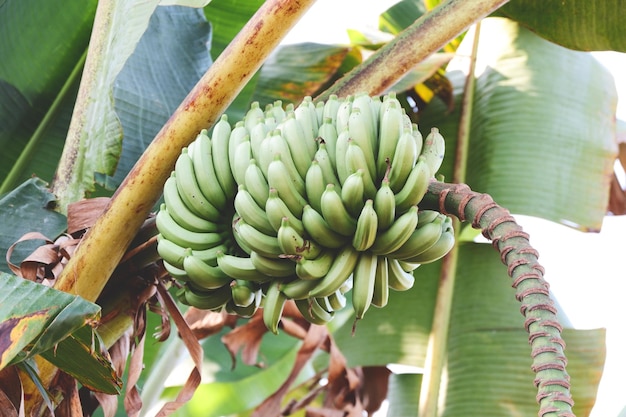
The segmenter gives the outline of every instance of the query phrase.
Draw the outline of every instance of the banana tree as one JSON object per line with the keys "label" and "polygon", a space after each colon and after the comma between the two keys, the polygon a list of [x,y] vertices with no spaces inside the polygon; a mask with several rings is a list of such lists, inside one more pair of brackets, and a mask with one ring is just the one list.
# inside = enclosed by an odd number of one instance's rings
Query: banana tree
{"label": "banana tree", "polygon": [[[92,307],[77,301],[44,320],[40,332],[22,333],[48,306],[45,296],[27,304],[32,290],[7,277],[2,284],[15,295],[2,316],[9,348],[3,351],[2,387],[9,404],[20,406],[22,393],[7,388],[21,382],[27,410],[36,413],[45,408],[88,412],[99,403],[112,416],[126,357],[131,352],[123,405],[130,415],[167,398],[162,414],[182,408],[184,415],[271,414],[308,409],[309,415],[332,415],[337,410],[374,412],[387,397],[391,415],[531,415],[536,409],[535,392],[543,415],[574,415],[590,414],[604,360],[603,330],[569,330],[553,304],[535,252],[508,212],[538,216],[586,230],[598,230],[607,206],[611,169],[616,153],[614,116],[616,95],[610,75],[587,53],[571,50],[625,49],[618,24],[585,2],[547,6],[525,1],[503,6],[506,1],[447,1],[436,7],[431,2],[403,1],[381,16],[381,27],[396,36],[384,46],[354,32],[352,46],[308,44],[278,48],[283,36],[307,10],[312,1],[285,1],[196,4],[190,0],[167,7],[154,2],[86,2],[68,7],[9,1],[0,10],[1,25],[24,35],[2,41],[8,55],[2,74],[5,162],[2,166],[3,249],[9,251],[5,270],[33,279],[54,278],[54,288],[102,306],[100,318]],[[370,310],[354,329],[351,310],[340,311],[326,327],[304,325],[297,310],[285,308],[280,335],[267,335],[262,321],[189,310],[184,318],[164,282],[163,264],[157,258],[153,212],[181,150],[226,113],[232,121],[243,119],[253,101],[299,105],[307,95],[321,101],[363,92],[373,95],[396,91],[407,113],[425,134],[436,126],[446,139],[446,156],[440,172],[445,182],[432,181],[420,206],[459,218],[456,247],[443,261],[418,267],[411,291],[390,293],[387,307]],[[172,357],[188,351],[195,364],[188,379],[164,390],[164,375],[171,374]],[[165,345],[145,343],[145,329],[159,325],[158,339],[167,340],[172,321],[185,343],[171,335]],[[99,353],[88,370],[66,359],[78,350]],[[420,369],[409,374],[389,374],[388,364],[408,365]],[[474,241],[476,228],[482,230],[499,252]],[[202,362],[213,364],[212,381],[201,384]],[[52,19],[58,23],[42,42],[41,26]],[[97,394],[78,397],[77,381]],[[116,372],[97,346],[108,347]],[[25,180],[33,173],[51,183],[50,191],[39,179]],[[51,290],[47,295],[55,304],[61,296]],[[363,50],[376,50],[363,62]],[[144,352],[148,368],[140,373]],[[620,11],[620,1],[606,5]]]}

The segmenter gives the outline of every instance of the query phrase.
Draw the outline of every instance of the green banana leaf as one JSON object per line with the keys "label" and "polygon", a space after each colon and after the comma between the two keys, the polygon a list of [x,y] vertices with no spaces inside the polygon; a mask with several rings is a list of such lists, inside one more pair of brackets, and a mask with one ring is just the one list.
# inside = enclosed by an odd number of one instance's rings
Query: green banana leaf
{"label": "green banana leaf", "polygon": [[97,320],[100,314],[100,307],[81,298],[8,274],[0,273],[0,324],[0,338],[4,341],[0,355],[0,369],[26,360],[40,354],[64,371],[78,379],[82,384],[95,390],[111,394],[120,394],[121,381],[114,371],[107,353],[101,349],[97,334],[89,325]]}
{"label": "green banana leaf", "polygon": [[517,21],[522,25],[548,40],[572,49],[583,50],[603,50],[626,51],[626,38],[623,26],[623,11],[626,6],[626,2],[622,0],[607,0],[600,2],[591,2],[583,0],[562,1],[518,0],[509,2],[502,8],[498,12]]}
{"label": "green banana leaf", "polygon": [[[0,230],[0,271],[10,272],[5,255],[9,247],[28,232],[38,232],[50,239],[54,240],[67,229],[66,217],[52,210],[55,198],[46,188],[47,184],[43,180],[36,178],[31,178],[0,199],[0,216],[2,223]],[[17,265],[37,247],[44,242],[40,240],[31,240],[21,242],[16,246],[11,258],[11,262]]]}
{"label": "green banana leaf", "polygon": [[59,0],[41,2],[34,0],[9,0],[4,2],[0,12],[2,62],[0,66],[0,145],[3,151],[0,155],[0,195],[9,191],[34,174],[48,180],[52,179],[62,148],[77,89],[78,81],[90,34],[97,2],[92,0],[69,3]]}
{"label": "green banana leaf", "polygon": [[[617,149],[615,141],[615,122],[616,92],[614,82],[607,70],[588,53],[572,51],[544,40],[508,19],[488,18],[481,25],[477,64],[476,84],[473,102],[466,180],[473,190],[488,193],[501,205],[516,213],[541,217],[586,231],[599,231],[607,206],[610,181]],[[456,108],[450,115],[444,103],[434,100],[421,114],[420,127],[423,133],[437,126],[447,140],[446,156],[441,172],[448,179],[452,179],[460,103],[465,76],[460,69],[467,65],[454,59],[448,67],[447,75],[455,88]],[[460,56],[470,53],[467,36],[458,51]]]}

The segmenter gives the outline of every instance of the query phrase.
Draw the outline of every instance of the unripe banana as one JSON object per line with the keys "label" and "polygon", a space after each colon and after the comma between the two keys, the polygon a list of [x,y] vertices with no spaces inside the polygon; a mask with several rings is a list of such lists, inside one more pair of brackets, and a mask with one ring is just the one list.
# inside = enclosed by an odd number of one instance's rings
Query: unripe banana
{"label": "unripe banana", "polygon": [[285,217],[289,218],[291,224],[297,231],[300,235],[304,233],[304,227],[301,221],[289,209],[289,208],[281,198],[276,189],[272,188],[269,191],[269,196],[265,204],[265,210],[268,220],[275,232],[278,232],[283,218]]}
{"label": "unripe banana", "polygon": [[378,234],[374,243],[370,248],[372,253],[383,255],[391,253],[399,249],[409,238],[416,227],[418,219],[417,212],[417,206],[413,206],[405,213],[398,217],[390,227],[385,231]]}
{"label": "unripe banana", "polygon": [[245,115],[244,120],[245,126],[248,132],[252,132],[253,128],[258,124],[262,123],[265,117],[265,115],[258,102],[251,102],[250,108]]}
{"label": "unripe banana", "polygon": [[165,204],[162,204],[159,211],[156,216],[156,224],[159,231],[163,237],[184,248],[189,248],[197,250],[202,250],[219,245],[223,241],[224,237],[223,233],[208,232],[196,232],[188,230],[177,224],[171,216],[166,208]]}
{"label": "unripe banana", "polygon": [[291,112],[287,117],[278,127],[281,131],[283,137],[288,146],[291,157],[301,177],[304,178],[311,162],[314,154],[309,154],[309,149],[307,146],[303,146],[304,134],[300,125],[295,119],[295,115]]}
{"label": "unripe banana", "polygon": [[287,169],[290,178],[299,194],[303,196],[305,195],[305,187],[304,178],[306,174],[306,171],[301,175],[294,162],[287,143],[284,138],[283,138],[279,129],[276,129],[270,133],[267,139],[267,150],[273,157],[275,160],[277,155],[280,155],[280,159]]}
{"label": "unripe banana", "polygon": [[171,277],[177,279],[177,280],[185,282],[189,281],[189,278],[186,272],[182,269],[170,264],[167,260],[163,260],[163,265],[165,269]]}
{"label": "unripe banana", "polygon": [[[368,158],[362,149],[355,140],[349,139],[345,157],[346,159],[346,167],[348,175],[349,175],[362,169],[364,173],[362,177],[364,185],[365,198],[374,198],[377,191],[372,179],[376,176],[376,173],[369,170],[368,163]],[[347,177],[343,182],[347,181]]]}
{"label": "unripe banana", "polygon": [[412,127],[412,133],[414,140],[416,144],[416,151],[418,155],[420,155],[422,151],[423,147],[423,138],[421,132],[420,132],[417,124],[413,122]]}
{"label": "unripe banana", "polygon": [[357,319],[361,319],[370,306],[374,290],[376,276],[378,257],[370,252],[361,252],[353,274],[352,304]]}
{"label": "unripe banana", "polygon": [[342,309],[346,306],[347,300],[345,294],[339,289],[332,294],[326,297],[327,301],[330,306],[334,311],[338,311]]}
{"label": "unripe banana", "polygon": [[324,103],[322,102],[317,102],[315,105],[315,111],[317,119],[317,125],[319,128],[323,122]]}
{"label": "unripe banana", "polygon": [[307,201],[316,211],[321,211],[321,197],[327,184],[324,179],[322,170],[317,160],[313,160],[306,174],[305,180]]}
{"label": "unripe banana", "polygon": [[315,258],[308,259],[304,257],[302,257],[296,260],[295,269],[296,275],[302,280],[317,280],[326,276],[335,258],[335,253],[327,249]]}
{"label": "unripe banana", "polygon": [[189,249],[184,259],[184,269],[188,276],[190,281],[202,289],[215,289],[231,283],[232,278],[226,274],[224,272],[220,267],[214,267],[205,263],[193,255]]}
{"label": "unripe banana", "polygon": [[269,194],[269,186],[265,177],[255,159],[250,160],[244,176],[244,184],[255,201],[260,207],[264,207]]}
{"label": "unripe banana", "polygon": [[441,217],[436,217],[434,221],[420,224],[418,219],[418,225],[409,238],[402,246],[395,251],[391,253],[387,256],[398,259],[408,259],[418,255],[429,249],[431,247],[439,240],[443,230],[443,223],[445,216],[441,215]]}
{"label": "unripe banana", "polygon": [[[334,128],[335,125],[337,112],[341,102],[338,98],[338,95],[332,94],[324,104],[323,119],[325,122],[326,118],[330,119],[329,122]],[[320,128],[321,131],[321,125]]]}
{"label": "unripe banana", "polygon": [[352,106],[354,100],[354,96],[350,95],[341,101],[336,113],[335,122],[336,127],[338,134],[349,128],[349,117],[351,112]]}
{"label": "unripe banana", "polygon": [[421,155],[425,156],[428,165],[433,176],[434,176],[442,164],[445,153],[445,143],[444,139],[437,128],[432,128],[430,133],[429,133],[424,141],[424,145],[422,150]]}
{"label": "unripe banana", "polygon": [[211,140],[207,134],[206,130],[203,130],[194,141],[196,148],[192,156],[193,166],[196,180],[200,189],[203,194],[212,205],[218,209],[223,209],[227,200],[224,192],[219,184],[212,158],[212,149]]}
{"label": "unripe banana", "polygon": [[292,256],[302,257],[310,259],[314,259],[321,253],[321,248],[313,241],[302,237],[291,224],[289,218],[285,217],[282,221],[281,225],[277,233],[277,238],[280,246],[284,254]]}
{"label": "unripe banana", "polygon": [[210,310],[221,310],[230,299],[232,294],[229,284],[214,290],[204,291],[194,289],[189,286],[185,286],[184,297],[188,305],[201,309]]}
{"label": "unripe banana", "polygon": [[389,287],[394,290],[399,291],[404,291],[408,290],[413,287],[415,280],[413,273],[404,271],[401,266],[398,260],[391,258],[387,258],[388,262],[388,279]]}
{"label": "unripe banana", "polygon": [[364,169],[360,169],[349,175],[344,182],[341,191],[341,198],[348,212],[355,217],[359,215],[364,205],[365,188],[363,179],[364,173]]}
{"label": "unripe banana", "polygon": [[390,186],[395,193],[400,191],[417,160],[416,146],[412,135],[410,131],[406,130],[400,135],[393,158],[391,161],[391,168],[389,174],[389,178]]}
{"label": "unripe banana", "polygon": [[404,212],[412,206],[417,205],[422,199],[428,190],[429,181],[432,176],[425,159],[421,155],[417,162],[411,171],[402,188],[395,196],[395,200],[396,210],[399,212]]}
{"label": "unripe banana", "polygon": [[440,214],[438,211],[432,210],[420,210],[418,213],[418,225],[429,223],[433,222]]}
{"label": "unripe banana", "polygon": [[316,147],[316,142],[315,140],[318,129],[317,122],[317,117],[315,113],[315,109],[310,107],[306,97],[301,104],[293,110],[297,121],[302,127],[304,138],[303,145],[307,147],[309,155],[315,153]]}
{"label": "unripe banana", "polygon": [[454,231],[448,230],[443,232],[435,244],[428,249],[417,255],[404,259],[407,262],[424,264],[433,262],[439,260],[444,256],[454,247],[455,241]]}
{"label": "unripe banana", "polygon": [[380,256],[378,259],[376,269],[374,287],[371,302],[372,305],[381,308],[386,306],[388,302],[389,290],[388,260],[386,256]]}
{"label": "unripe banana", "polygon": [[170,177],[166,180],[163,191],[163,196],[168,212],[176,223],[185,229],[196,232],[215,232],[221,230],[221,225],[203,218],[197,215],[189,209],[180,196],[177,188],[175,176],[177,176],[174,170]]}
{"label": "unripe banana", "polygon": [[326,276],[320,280],[318,284],[310,291],[309,295],[313,297],[323,297],[328,296],[335,292],[343,285],[353,272],[359,258],[359,253],[350,245],[346,245],[338,252]]}
{"label": "unripe banana", "polygon": [[357,251],[365,251],[373,245],[376,239],[378,227],[378,218],[371,199],[368,199],[365,204],[357,220],[356,230],[353,237],[352,244]]}
{"label": "unripe banana", "polygon": [[278,258],[283,253],[276,237],[265,234],[259,231],[252,226],[246,223],[243,219],[239,219],[234,228],[235,237],[238,241],[241,240],[251,251],[255,251],[264,256],[272,258]]}
{"label": "unripe banana", "polygon": [[219,183],[222,189],[228,198],[232,198],[236,191],[236,185],[230,165],[229,160],[229,143],[231,132],[231,127],[226,118],[221,118],[216,124],[213,129],[211,139],[213,164],[215,168],[215,172]]}
{"label": "unripe banana", "polygon": [[378,225],[379,231],[386,231],[394,222],[396,213],[395,202],[395,196],[389,185],[389,179],[385,176],[382,181],[381,185],[374,198],[374,210],[376,211],[378,218]]}
{"label": "unripe banana", "polygon": [[324,143],[327,149],[328,154],[333,166],[337,165],[336,164],[336,147],[338,135],[335,125],[331,117],[324,117],[323,121],[318,132],[318,141],[320,137],[323,140],[319,143]]}
{"label": "unripe banana", "polygon": [[243,280],[233,280],[230,284],[233,304],[240,307],[247,307],[254,303],[256,299],[256,294],[257,290],[251,282]]}
{"label": "unripe banana", "polygon": [[229,149],[229,165],[234,168],[235,164],[235,151],[240,142],[246,138],[246,140],[250,140],[250,133],[245,127],[244,121],[238,121],[232,129],[231,132],[228,145]]}
{"label": "unripe banana", "polygon": [[398,262],[402,269],[406,272],[411,272],[411,273],[420,266],[421,266],[421,264],[408,262],[402,260],[398,260]]}
{"label": "unripe banana", "polygon": [[369,102],[366,107],[362,109],[353,105],[349,119],[349,131],[351,139],[356,143],[363,152],[366,166],[371,177],[376,179],[376,157],[374,145],[377,141],[377,135],[369,107]]}
{"label": "unripe banana", "polygon": [[207,264],[211,266],[217,266],[217,255],[219,251],[226,253],[230,250],[230,244],[223,243],[214,247],[202,250],[192,250],[192,254],[197,258],[201,260]]}
{"label": "unripe banana", "polygon": [[296,188],[285,165],[282,161],[279,156],[270,163],[268,170],[268,182],[269,186],[276,189],[280,197],[285,203],[291,212],[293,212],[296,217],[301,218],[303,207],[308,203]]}
{"label": "unripe banana", "polygon": [[252,251],[250,255],[251,262],[257,271],[266,276],[276,278],[281,278],[293,276],[296,271],[296,264],[288,259],[277,258],[269,258],[261,255],[254,251]]}
{"label": "unripe banana", "polygon": [[[378,148],[377,144],[378,142],[378,128],[379,112],[378,105],[380,105],[380,101],[379,97],[371,97],[364,93],[360,93],[355,96],[352,106],[351,112],[355,112],[355,109],[359,109],[363,123],[367,123],[366,129],[369,131],[370,143],[372,147],[372,151],[374,156],[374,163]],[[349,124],[350,126],[350,119]]]}
{"label": "unripe banana", "polygon": [[183,263],[185,256],[185,252],[186,248],[184,248],[165,238],[162,234],[157,234],[157,251],[160,257],[165,261],[174,267],[179,269],[183,269]]}
{"label": "unripe banana", "polygon": [[279,287],[281,291],[284,295],[290,299],[298,300],[299,299],[305,299],[309,297],[309,292],[315,288],[318,284],[320,280],[303,280],[296,277],[290,281],[285,281],[281,283]]}
{"label": "unripe banana", "polygon": [[321,245],[330,248],[338,248],[343,246],[350,241],[347,237],[336,232],[328,223],[323,216],[309,205],[308,205],[303,208],[302,222],[305,232],[315,241]]}
{"label": "unripe banana", "polygon": [[244,184],[240,184],[234,200],[234,206],[236,211],[246,223],[252,226],[264,234],[273,235],[276,233],[269,221],[264,209],[259,206],[249,192]]}
{"label": "unripe banana", "polygon": [[221,252],[217,254],[217,264],[224,274],[234,279],[256,282],[265,282],[270,280],[270,277],[266,276],[256,269],[256,268],[252,262],[250,257],[240,257]]}
{"label": "unripe banana", "polygon": [[317,150],[314,155],[314,160],[317,161],[322,171],[325,183],[326,184],[333,183],[338,191],[340,188],[340,181],[335,172],[335,170],[329,155],[328,150],[328,146],[324,142],[320,142]]}
{"label": "unripe banana", "polygon": [[318,325],[325,325],[334,318],[334,312],[328,312],[320,305],[318,300],[314,298],[309,298],[305,299],[298,299],[294,301],[298,309],[304,318],[311,323]]}
{"label": "unripe banana", "polygon": [[322,196],[321,201],[322,215],[331,228],[346,236],[352,236],[356,229],[356,221],[348,212],[343,204],[341,197],[336,190],[334,184],[328,184]]}
{"label": "unripe banana", "polygon": [[234,163],[231,167],[236,183],[240,184],[245,183],[245,174],[250,162],[253,158],[250,139],[247,134],[240,142],[235,149]]}
{"label": "unripe banana", "polygon": [[283,102],[280,100],[276,100],[273,104],[270,114],[266,114],[266,118],[269,117],[274,117],[274,120],[275,118],[277,125],[281,123],[285,120],[286,116],[286,112],[283,108]]}
{"label": "unripe banana", "polygon": [[378,178],[382,178],[386,173],[389,161],[393,159],[398,141],[401,134],[403,132],[402,128],[403,124],[402,119],[401,103],[394,97],[387,99],[381,108],[381,112],[380,131],[378,141],[378,150],[376,162],[377,168],[377,174]]}
{"label": "unripe banana", "polygon": [[253,158],[257,160],[265,176],[267,170],[267,166],[272,159],[272,155],[264,145],[267,145],[266,139],[270,131],[268,126],[264,123],[260,123],[254,126],[250,134],[250,146]]}
{"label": "unripe banana", "polygon": [[192,160],[185,147],[176,162],[175,167],[176,175],[175,175],[177,187],[180,197],[188,208],[197,215],[210,221],[219,222],[221,214],[219,210],[208,201],[201,191],[196,180]]}
{"label": "unripe banana", "polygon": [[345,129],[344,131],[339,131],[338,136],[336,141],[335,152],[335,169],[340,183],[344,182],[349,174],[348,169],[346,163],[346,155],[348,148],[348,142],[350,138],[349,130]]}
{"label": "unripe banana", "polygon": [[286,296],[279,290],[280,281],[271,281],[266,292],[263,304],[263,321],[267,328],[274,334],[278,334],[278,327],[281,319],[284,306],[287,300]]}

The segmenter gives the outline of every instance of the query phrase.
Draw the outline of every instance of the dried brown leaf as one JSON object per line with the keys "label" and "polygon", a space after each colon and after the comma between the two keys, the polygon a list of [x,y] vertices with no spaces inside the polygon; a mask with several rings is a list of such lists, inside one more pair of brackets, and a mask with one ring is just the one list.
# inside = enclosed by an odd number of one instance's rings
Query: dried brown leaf
{"label": "dried brown leaf", "polygon": [[193,307],[190,307],[184,314],[185,321],[188,323],[189,327],[198,340],[201,340],[207,337],[220,332],[225,326],[234,327],[237,320],[237,316],[227,314],[225,311],[219,312],[215,312],[208,310],[204,310]]}
{"label": "dried brown leaf", "polygon": [[263,366],[257,362],[258,354],[263,335],[268,331],[263,321],[262,315],[256,314],[243,325],[237,327],[222,337],[222,341],[231,355],[233,369],[236,363],[236,355],[242,349],[242,359],[245,364],[250,365]]}
{"label": "dried brown leaf", "polygon": [[611,179],[609,196],[608,211],[615,215],[622,215],[626,214],[626,190],[623,190],[615,173]]}
{"label": "dried brown leaf", "polygon": [[256,417],[277,416],[281,415],[281,405],[284,398],[290,388],[292,383],[297,377],[302,369],[311,358],[315,352],[328,339],[329,335],[326,326],[311,325],[305,338],[298,352],[290,374],[286,380],[276,392],[269,397],[253,412],[252,417]]}
{"label": "dried brown leaf", "polygon": [[0,370],[0,416],[5,417],[19,417],[24,416],[24,407],[23,388],[16,366],[10,366]]}
{"label": "dried brown leaf", "polygon": [[360,393],[361,402],[366,411],[370,414],[380,409],[381,405],[387,396],[389,378],[391,373],[387,367],[383,366],[362,367],[363,378],[362,376],[362,385]]}
{"label": "dried brown leaf", "polygon": [[82,405],[79,396],[77,382],[75,378],[67,374],[60,372],[56,381],[56,388],[60,390],[63,394],[63,398],[55,410],[55,417],[83,417]]}
{"label": "dried brown leaf", "polygon": [[91,227],[102,213],[111,199],[107,197],[98,197],[94,198],[86,199],[73,203],[68,206],[68,214],[67,218],[68,224],[68,233],[73,235]]}

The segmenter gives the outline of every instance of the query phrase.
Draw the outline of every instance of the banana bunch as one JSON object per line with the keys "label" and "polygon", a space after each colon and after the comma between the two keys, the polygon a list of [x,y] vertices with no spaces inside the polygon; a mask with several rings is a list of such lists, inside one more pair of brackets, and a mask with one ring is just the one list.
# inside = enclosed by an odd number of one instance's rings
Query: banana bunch
{"label": "banana bunch", "polygon": [[168,272],[185,285],[179,296],[182,302],[204,309],[223,310],[243,316],[251,316],[262,305],[264,322],[271,331],[277,332],[285,302],[292,298],[304,317],[313,323],[322,324],[332,319],[336,311],[345,307],[349,290],[357,319],[362,318],[370,306],[382,307],[387,304],[389,289],[401,291],[411,288],[414,281],[413,271],[421,264],[439,260],[453,247],[454,239],[451,220],[438,212],[418,209],[418,205],[442,162],[445,146],[443,137],[434,127],[425,139],[406,114],[393,92],[381,99],[362,94],[342,99],[332,95],[327,102],[315,104],[308,97],[297,107],[276,102],[263,109],[254,102],[243,120],[231,126],[224,115],[210,134],[205,129],[179,156],[174,170],[164,186],[164,202],[156,216],[158,231],[158,251]]}

